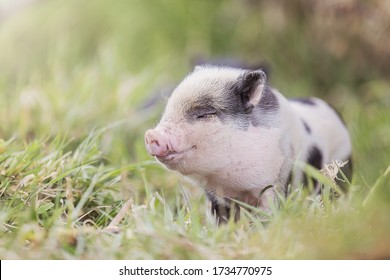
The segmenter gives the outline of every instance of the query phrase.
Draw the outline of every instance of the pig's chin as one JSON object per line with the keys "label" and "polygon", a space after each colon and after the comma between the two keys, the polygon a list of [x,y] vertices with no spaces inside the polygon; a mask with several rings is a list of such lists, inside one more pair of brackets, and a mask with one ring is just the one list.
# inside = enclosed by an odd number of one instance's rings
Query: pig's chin
{"label": "pig's chin", "polygon": [[195,148],[196,150],[196,146],[192,146],[192,147],[185,149],[182,150],[178,152],[169,152],[167,155],[163,156],[156,156],[156,159],[169,168],[169,169],[176,170],[180,171],[182,163],[182,161],[189,157],[191,153]]}

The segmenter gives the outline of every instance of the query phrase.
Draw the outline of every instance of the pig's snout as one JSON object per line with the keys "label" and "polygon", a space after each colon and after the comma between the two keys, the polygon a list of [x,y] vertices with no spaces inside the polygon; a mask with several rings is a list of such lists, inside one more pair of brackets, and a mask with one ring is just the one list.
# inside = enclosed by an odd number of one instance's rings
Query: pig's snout
{"label": "pig's snout", "polygon": [[159,157],[163,157],[167,155],[172,152],[173,152],[171,144],[166,136],[154,129],[150,129],[146,131],[145,136],[145,142],[147,150],[150,155]]}

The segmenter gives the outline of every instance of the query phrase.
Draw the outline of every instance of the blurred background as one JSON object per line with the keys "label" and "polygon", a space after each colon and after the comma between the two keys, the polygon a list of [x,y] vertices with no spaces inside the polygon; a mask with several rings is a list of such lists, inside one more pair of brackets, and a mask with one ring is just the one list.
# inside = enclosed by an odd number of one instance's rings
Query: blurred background
{"label": "blurred background", "polygon": [[[0,0],[0,259],[118,259],[249,259],[340,259],[389,259],[390,159],[390,0],[275,0],[271,1],[239,0],[92,0]],[[166,100],[175,85],[199,63],[212,63],[249,68],[265,67],[271,85],[280,90],[286,97],[315,96],[325,99],[341,113],[352,135],[354,177],[349,195],[332,204],[326,199],[306,197],[297,189],[278,209],[274,208],[270,220],[252,219],[248,213],[239,223],[217,228],[208,213],[202,188],[193,187],[174,173],[161,168],[146,152],[144,145],[144,132],[158,123]],[[102,230],[113,221],[118,212],[124,215],[117,235],[102,234]],[[131,208],[119,211],[124,204]]]}
{"label": "blurred background", "polygon": [[193,0],[185,1],[163,0],[68,1],[46,0],[0,0],[0,139],[15,137],[27,142],[36,139],[48,139],[62,133],[76,142],[95,128],[125,121],[115,132],[103,138],[101,146],[109,163],[129,163],[149,159],[143,146],[143,132],[157,123],[170,90],[198,63],[217,63],[252,68],[264,66],[269,74],[270,83],[288,97],[312,95],[323,98],[334,106],[343,116],[353,136],[356,181],[362,184],[372,184],[390,163],[390,1],[382,0],[361,1],[357,0],[319,1],[291,0],[262,1],[248,0]]}

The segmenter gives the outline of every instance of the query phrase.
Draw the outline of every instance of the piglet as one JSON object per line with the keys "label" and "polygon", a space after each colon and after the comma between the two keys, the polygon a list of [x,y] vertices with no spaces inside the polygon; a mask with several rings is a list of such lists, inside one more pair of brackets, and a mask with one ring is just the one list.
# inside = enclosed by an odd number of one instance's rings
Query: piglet
{"label": "piglet", "polygon": [[[266,74],[261,70],[248,70],[228,67],[206,66],[197,66],[174,90],[168,101],[160,123],[153,129],[147,130],[145,134],[146,151],[169,169],[177,171],[205,190],[207,196],[211,202],[212,211],[219,223],[226,222],[231,214],[232,200],[236,200],[267,210],[277,191],[286,194],[289,183],[293,187],[303,182],[307,184],[309,180],[300,172],[296,172],[295,162],[306,162],[318,169],[335,160],[348,161],[343,171],[351,180],[351,141],[346,126],[335,111],[323,101],[317,98],[287,99],[279,92],[268,85]],[[234,219],[238,219],[240,212],[236,209]]]}

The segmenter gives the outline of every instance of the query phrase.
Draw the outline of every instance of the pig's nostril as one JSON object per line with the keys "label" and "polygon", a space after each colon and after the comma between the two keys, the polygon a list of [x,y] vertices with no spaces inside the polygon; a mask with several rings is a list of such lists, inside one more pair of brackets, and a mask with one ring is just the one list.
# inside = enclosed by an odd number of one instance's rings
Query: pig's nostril
{"label": "pig's nostril", "polygon": [[159,146],[161,145],[159,143],[158,140],[152,140],[151,144],[155,143],[158,147]]}

